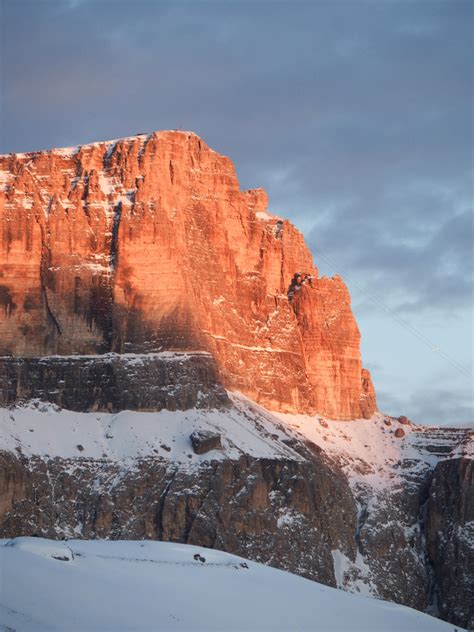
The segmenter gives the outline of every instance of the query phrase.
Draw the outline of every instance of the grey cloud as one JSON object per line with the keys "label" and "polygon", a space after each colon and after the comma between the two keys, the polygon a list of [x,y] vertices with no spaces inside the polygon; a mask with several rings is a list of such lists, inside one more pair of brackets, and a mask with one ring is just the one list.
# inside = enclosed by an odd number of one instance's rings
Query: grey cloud
{"label": "grey cloud", "polygon": [[[325,254],[334,265],[334,270],[343,273],[348,270],[350,275],[362,280],[367,290],[380,295],[387,304],[404,311],[440,310],[447,313],[472,306],[472,286],[474,267],[472,247],[473,229],[473,217],[470,208],[458,211],[452,202],[438,218],[432,221],[432,225],[424,228],[422,215],[417,220],[422,225],[412,230],[413,216],[404,219],[403,209],[391,217],[378,218],[371,224],[367,209],[359,206],[352,206],[330,215],[324,222],[318,223],[307,238],[317,257],[319,248],[323,262]],[[393,217],[397,217],[394,228]]]}
{"label": "grey cloud", "polygon": [[406,414],[417,423],[455,426],[461,424],[474,423],[473,404],[473,398],[465,394],[442,388],[428,388],[424,387],[407,397],[397,396],[383,391],[378,393],[379,406],[382,405],[384,411],[394,415]]}

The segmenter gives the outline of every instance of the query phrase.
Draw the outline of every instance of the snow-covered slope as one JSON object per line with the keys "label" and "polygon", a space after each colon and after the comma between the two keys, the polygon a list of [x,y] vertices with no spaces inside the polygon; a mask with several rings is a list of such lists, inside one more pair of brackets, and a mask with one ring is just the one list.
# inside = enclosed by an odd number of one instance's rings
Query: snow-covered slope
{"label": "snow-covered slope", "polygon": [[0,630],[8,631],[77,630],[82,632],[132,630],[140,632],[207,630],[237,630],[242,631],[273,630],[296,631],[300,630],[386,632],[428,632],[456,630],[453,626],[406,607],[353,595],[222,552],[185,545],[156,542],[121,541],[74,541],[57,542],[39,538],[18,538],[0,541]]}
{"label": "snow-covered slope", "polygon": [[[15,451],[27,456],[103,459],[119,462],[126,466],[135,459],[160,456],[187,467],[211,460],[237,459],[244,454],[259,458],[284,458],[301,461],[301,455],[290,447],[288,439],[309,441],[323,449],[325,453],[338,460],[351,481],[382,489],[399,482],[402,469],[405,481],[407,467],[415,474],[434,467],[439,460],[456,456],[474,457],[473,428],[435,428],[411,424],[405,425],[380,413],[368,420],[334,421],[317,416],[291,415],[270,412],[240,394],[228,393],[233,405],[229,408],[150,412],[122,411],[118,413],[81,413],[58,408],[51,404],[33,401],[23,406],[0,408],[0,450]],[[213,431],[221,434],[223,449],[203,455],[194,455],[189,436],[195,430]],[[396,428],[403,428],[404,438],[395,438]]]}
{"label": "snow-covered slope", "polygon": [[[322,448],[328,455],[337,458],[353,486],[364,484],[376,489],[383,490],[389,486],[394,487],[402,482],[406,483],[407,475],[416,476],[435,467],[440,460],[462,456],[470,458],[474,458],[474,424],[456,428],[424,426],[411,423],[400,423],[398,419],[376,412],[371,419],[362,419],[347,421],[334,421],[315,416],[272,413],[287,428]],[[403,430],[403,436],[398,438],[395,434],[397,430]]]}
{"label": "snow-covered slope", "polygon": [[[133,460],[159,456],[188,468],[209,460],[238,459],[243,453],[258,458],[287,458],[301,461],[299,454],[279,440],[288,436],[277,420],[254,409],[249,410],[250,404],[243,398],[235,398],[235,405],[229,408],[215,409],[191,409],[184,411],[163,410],[159,412],[122,411],[118,413],[83,413],[60,409],[48,403],[33,402],[10,409],[0,408],[0,450],[15,451],[29,456],[72,459],[79,457],[90,459],[104,459],[121,463],[126,469]],[[193,452],[189,435],[196,430],[218,432],[222,439],[222,450],[213,450],[210,454],[198,455]]]}

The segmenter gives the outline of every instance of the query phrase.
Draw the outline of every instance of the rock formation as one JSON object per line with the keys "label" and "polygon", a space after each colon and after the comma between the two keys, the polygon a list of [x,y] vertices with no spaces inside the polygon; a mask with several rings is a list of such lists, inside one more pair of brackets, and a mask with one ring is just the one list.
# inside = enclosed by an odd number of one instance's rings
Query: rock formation
{"label": "rock formation", "polygon": [[0,537],[32,535],[54,538],[154,539],[195,544],[231,552],[337,587],[393,601],[435,614],[464,627],[472,627],[474,585],[472,581],[474,485],[472,479],[473,433],[466,430],[407,427],[404,439],[394,439],[396,421],[378,413],[369,421],[329,422],[316,417],[276,418],[244,400],[232,398],[232,402],[215,411],[192,409],[183,412],[139,413],[75,413],[46,406],[0,410],[0,433],[8,449],[0,453]]}
{"label": "rock formation", "polygon": [[[52,537],[161,539],[223,549],[345,589],[396,601],[443,617],[459,625],[471,626],[473,535],[472,437],[468,430],[419,428],[405,417],[393,418],[377,413],[370,375],[361,365],[359,331],[351,311],[348,290],[339,277],[321,279],[300,233],[288,222],[269,214],[266,194],[261,189],[241,192],[231,160],[214,152],[193,134],[176,130],[72,148],[0,157],[0,538],[33,535]],[[295,291],[291,280],[298,271],[313,278]]]}
{"label": "rock formation", "polygon": [[37,400],[75,411],[103,411],[114,412],[122,410],[154,411],[220,407],[229,403],[225,389],[218,383],[215,364],[208,354],[196,353],[162,352],[157,354],[133,355],[104,354],[100,356],[54,356],[42,358],[20,358],[8,357],[0,359],[0,406],[7,406],[31,400]]}
{"label": "rock formation", "polygon": [[[241,391],[273,410],[318,413],[343,420],[370,416],[377,407],[369,373],[362,368],[359,347],[360,334],[351,311],[348,292],[340,278],[320,278],[301,234],[289,223],[267,212],[267,195],[262,189],[241,192],[232,162],[212,150],[196,134],[174,131],[66,149],[0,156],[0,355],[27,356],[155,352],[165,350],[205,350],[214,356],[222,383],[228,388]],[[287,296],[291,279],[296,270],[314,274],[313,284],[291,302]]]}
{"label": "rock formation", "polygon": [[438,464],[431,480],[426,508],[426,520],[427,548],[435,579],[435,594],[441,617],[470,629],[474,628],[474,593],[472,571],[474,564],[474,464],[473,458],[460,458],[443,461]]}

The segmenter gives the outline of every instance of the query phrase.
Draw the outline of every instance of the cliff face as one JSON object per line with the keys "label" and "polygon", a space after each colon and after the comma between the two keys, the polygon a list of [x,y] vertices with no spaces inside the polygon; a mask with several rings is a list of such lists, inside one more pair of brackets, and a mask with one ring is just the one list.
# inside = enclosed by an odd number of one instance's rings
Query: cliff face
{"label": "cliff face", "polygon": [[[217,409],[194,409],[156,412],[78,413],[39,403],[0,410],[0,524],[0,537],[35,535],[57,538],[155,539],[197,544],[242,555],[340,588],[390,600],[441,616],[460,626],[471,628],[474,587],[472,580],[474,483],[472,477],[473,433],[466,429],[432,428],[404,425],[405,437],[395,438],[401,423],[378,413],[370,421],[332,422],[316,417],[270,414],[241,397],[230,396],[231,401]],[[212,431],[219,434],[220,444],[204,453],[195,450],[189,435]]]}
{"label": "cliff face", "polygon": [[74,411],[101,411],[114,412],[124,410],[151,411],[170,410],[187,410],[193,408],[220,408],[230,403],[225,390],[217,381],[214,361],[208,354],[196,353],[163,352],[159,354],[133,355],[106,354],[99,356],[81,356],[33,358],[18,358],[8,357],[0,360],[0,406],[9,406],[34,400],[51,403],[59,407]]}
{"label": "cliff face", "polygon": [[[230,551],[345,589],[392,600],[432,612],[461,625],[472,625],[472,436],[468,430],[424,428],[377,413],[370,375],[361,365],[358,328],[351,311],[349,294],[340,277],[320,278],[300,233],[288,222],[269,214],[264,190],[240,191],[232,163],[209,148],[192,133],[163,132],[81,147],[0,157],[0,537],[36,534],[57,537],[156,539],[193,543]],[[297,291],[289,291],[296,270],[314,277]],[[274,412],[260,408],[233,391],[240,391]]]}
{"label": "cliff face", "polygon": [[[193,133],[162,132],[76,148],[0,157],[0,355],[43,356],[58,354],[145,353],[167,350],[202,350],[210,352],[216,361],[220,380],[230,389],[239,390],[274,410],[320,413],[336,419],[370,417],[377,405],[368,373],[362,369],[359,347],[360,334],[351,311],[348,292],[340,278],[320,278],[301,234],[289,223],[267,213],[267,196],[262,189],[241,192],[231,160],[213,151]],[[314,281],[289,302],[288,288],[295,271],[313,273]]]}
{"label": "cliff face", "polygon": [[443,461],[437,465],[431,482],[426,509],[426,534],[428,554],[436,581],[436,596],[441,617],[470,629],[474,628],[474,593],[472,573],[474,566],[474,475],[473,458],[463,458]]}

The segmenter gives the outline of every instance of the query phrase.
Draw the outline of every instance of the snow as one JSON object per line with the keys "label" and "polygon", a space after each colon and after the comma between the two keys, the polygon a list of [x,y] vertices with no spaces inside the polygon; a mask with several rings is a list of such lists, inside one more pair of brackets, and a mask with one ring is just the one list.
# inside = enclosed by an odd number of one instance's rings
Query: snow
{"label": "snow", "polygon": [[206,630],[238,630],[242,632],[261,630],[296,632],[300,630],[386,632],[454,632],[454,626],[403,606],[350,594],[229,554],[188,545],[146,541],[79,541],[54,542],[38,538],[18,538],[11,540],[0,540],[1,594],[0,629],[21,632],[64,630],[85,632],[130,631],[144,632]]}
{"label": "snow", "polygon": [[111,270],[111,266],[108,264],[106,265],[94,262],[89,262],[85,261],[85,262],[79,264],[73,265],[63,266],[49,266],[47,269],[51,271],[66,270],[70,272],[79,271],[86,269],[93,273],[103,273],[110,274]]}
{"label": "snow", "polygon": [[370,580],[370,569],[358,550],[356,559],[353,563],[339,548],[331,551],[333,562],[334,572],[336,580],[337,588],[361,594],[369,597],[376,596],[375,592],[372,587]]}
{"label": "snow", "polygon": [[269,211],[268,210],[264,211],[257,211],[255,214],[257,219],[259,219],[263,221],[278,221],[282,222],[283,221],[281,217],[273,214]]}
{"label": "snow", "polygon": [[115,190],[116,186],[112,181],[113,180],[104,173],[102,171],[98,173],[99,186],[104,194],[108,195],[112,194]]}
{"label": "snow", "polygon": [[13,175],[10,171],[6,171],[0,170],[0,191],[4,192],[6,191],[8,187],[8,183],[12,180],[14,176]]}
{"label": "snow", "polygon": [[202,333],[206,334],[216,340],[219,340],[230,346],[260,353],[262,352],[267,353],[280,353],[293,355],[297,355],[297,353],[286,349],[271,347],[252,346],[246,345],[228,340],[225,336],[211,333],[211,332],[202,329]]}
{"label": "snow", "polygon": [[[337,457],[353,488],[362,483],[382,492],[389,485],[395,486],[406,480],[407,471],[420,472],[426,469],[435,467],[436,463],[443,458],[452,458],[456,456],[471,454],[474,441],[465,441],[470,429],[451,429],[399,424],[397,420],[380,413],[374,414],[372,418],[343,421],[330,420],[317,416],[271,413],[288,428],[294,430],[299,436],[309,440],[323,449],[328,455]],[[425,445],[442,447],[448,445],[451,440],[451,450],[444,455],[427,450]],[[403,428],[406,436],[399,440],[393,435],[397,427]]]}
{"label": "snow", "polygon": [[[394,431],[400,424],[378,412],[369,420],[335,421],[316,416],[298,415],[270,412],[239,393],[229,393],[232,404],[229,408],[150,412],[122,411],[118,413],[80,413],[58,408],[38,401],[8,409],[0,409],[0,449],[45,458],[107,459],[116,462],[160,456],[188,468],[209,460],[236,459],[245,454],[258,458],[284,458],[301,461],[305,458],[284,443],[290,438],[308,440],[320,447],[329,456],[337,459],[356,495],[362,487],[370,488],[376,493],[383,493],[387,488],[406,484],[408,474],[417,475],[435,467],[441,459],[471,454],[473,442],[468,440],[469,429],[452,429],[447,436],[446,429],[408,425],[402,426],[406,434],[402,439],[395,438]],[[203,455],[194,455],[189,436],[196,430],[218,432],[221,436],[223,448]],[[202,352],[167,352],[148,354],[170,361],[178,361]],[[129,365],[141,364],[145,358],[140,354],[123,354]],[[74,359],[95,359],[97,356],[65,356]],[[448,452],[435,452],[431,450],[448,445]],[[114,353],[100,357],[113,362]],[[78,444],[84,447],[79,453]]]}
{"label": "snow", "polygon": [[290,509],[280,509],[280,515],[277,521],[277,527],[280,528],[296,526],[300,523],[304,523],[305,517]]}
{"label": "snow", "polygon": [[69,147],[59,148],[52,150],[51,150],[54,154],[66,157],[69,157],[74,155],[78,152],[80,147],[78,146],[71,146]]}
{"label": "snow", "polygon": [[255,213],[257,218],[265,221],[269,221],[275,219],[277,219],[276,218],[266,211],[259,211]]}
{"label": "snow", "polygon": [[[169,351],[153,352],[145,354],[135,353],[123,353],[119,354],[112,352],[100,355],[94,354],[51,355],[38,358],[47,362],[53,359],[57,359],[62,358],[67,359],[71,358],[78,359],[82,359],[99,360],[104,361],[118,359],[122,360],[124,359],[128,362],[142,362],[149,358],[154,358],[163,359],[169,361],[178,361],[185,360],[197,355],[210,356],[210,352],[199,350],[189,350],[187,351]],[[7,358],[11,359],[11,356],[0,356],[0,358]]]}
{"label": "snow", "polygon": [[[118,413],[78,413],[38,402],[32,402],[26,406],[0,410],[0,449],[44,458],[83,459],[104,459],[119,463],[125,468],[132,467],[135,459],[162,457],[187,469],[211,460],[238,459],[244,454],[259,458],[281,458],[295,460],[304,459],[280,440],[288,437],[283,430],[279,430],[265,418],[257,414],[249,415],[246,402],[236,400],[235,405],[227,409],[217,410],[194,409],[183,411],[138,412],[134,411],[122,411]],[[194,454],[189,436],[196,430],[218,432],[221,436],[222,450],[214,450],[202,455]],[[141,358],[137,355],[133,361],[140,362]]]}
{"label": "snow", "polygon": [[[235,460],[247,455],[257,458],[271,458],[298,461],[304,461],[304,449],[300,454],[290,447],[292,438],[300,443],[308,440],[321,448],[323,453],[336,460],[346,476],[359,506],[360,518],[382,502],[388,489],[407,487],[412,476],[417,480],[441,460],[471,454],[473,442],[469,428],[441,428],[399,424],[397,420],[378,413],[368,420],[336,421],[316,416],[298,415],[270,412],[239,393],[228,393],[232,405],[221,409],[192,409],[184,411],[97,413],[77,413],[39,402],[0,410],[0,449],[46,460],[57,457],[68,460],[64,467],[72,473],[93,460],[119,465],[118,477],[135,468],[141,459],[157,459],[188,471],[213,461],[226,459]],[[355,559],[349,559],[346,552],[336,548],[332,552],[337,587],[367,596],[377,596],[370,568],[361,552],[357,550]],[[195,455],[189,435],[198,430],[220,433],[222,448],[202,455]],[[300,526],[300,515],[293,510],[281,509],[277,521],[278,528],[290,532]],[[162,352],[153,355],[172,361],[200,352]],[[469,544],[474,539],[474,523],[467,523],[458,536]],[[392,526],[404,529],[407,540],[413,535],[416,526],[398,522]],[[143,362],[142,354],[125,354],[127,360],[131,365]],[[395,438],[394,433],[401,426],[406,434],[402,439]],[[377,525],[381,529],[390,529],[392,524],[386,521]],[[97,356],[79,356],[92,359]],[[75,533],[80,535],[80,525]]]}

